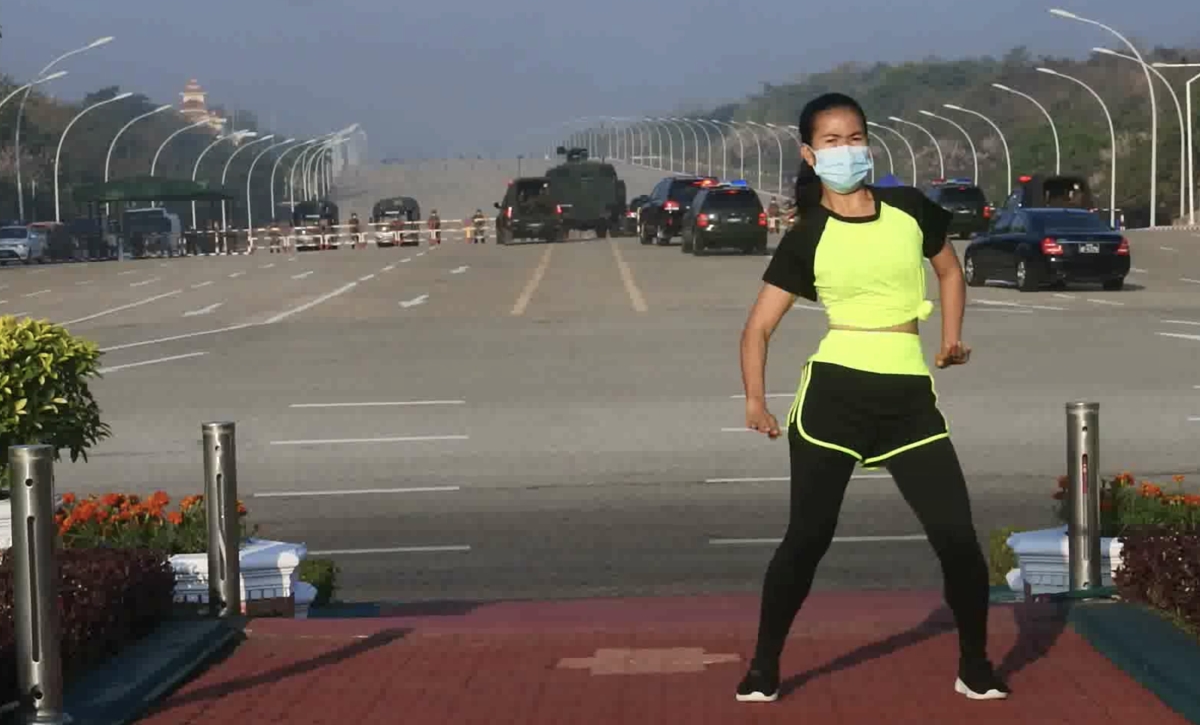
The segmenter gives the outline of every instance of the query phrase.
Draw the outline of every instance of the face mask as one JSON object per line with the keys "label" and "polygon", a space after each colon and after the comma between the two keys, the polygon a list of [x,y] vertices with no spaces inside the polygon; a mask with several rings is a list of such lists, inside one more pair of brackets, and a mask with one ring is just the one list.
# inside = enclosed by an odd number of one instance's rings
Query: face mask
{"label": "face mask", "polygon": [[859,188],[874,166],[868,146],[852,146],[846,145],[815,150],[816,162],[814,170],[825,186],[840,194],[847,194]]}

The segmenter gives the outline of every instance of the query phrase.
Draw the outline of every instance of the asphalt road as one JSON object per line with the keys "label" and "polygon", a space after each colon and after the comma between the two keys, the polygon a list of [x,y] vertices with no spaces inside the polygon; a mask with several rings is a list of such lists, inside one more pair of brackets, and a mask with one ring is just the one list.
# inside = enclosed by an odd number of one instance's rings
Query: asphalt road
{"label": "asphalt road", "polygon": [[[787,503],[787,444],[744,433],[736,341],[767,257],[702,257],[621,239],[502,247],[471,244],[120,262],[0,269],[0,312],[49,317],[104,347],[106,374],[93,388],[115,433],[84,463],[59,465],[58,490],[197,493],[203,478],[198,425],[208,419],[237,421],[240,491],[264,536],[306,542],[313,553],[328,552],[342,565],[343,599],[407,601],[755,590],[783,524]],[[970,480],[978,529],[1050,526],[1053,481],[1065,468],[1063,403],[1073,399],[1098,400],[1102,410],[1102,468],[1151,475],[1196,472],[1200,398],[1200,237],[1191,231],[1131,232],[1134,272],[1121,293],[1088,289],[1024,294],[997,286],[971,290],[965,339],[976,349],[970,366],[936,373],[939,393]],[[839,537],[818,575],[819,587],[937,587],[939,572],[915,521],[883,472],[863,472],[846,500]],[[803,361],[822,335],[822,314],[803,306],[791,311],[773,343],[768,378],[774,411],[785,414]],[[361,197],[390,195],[397,167],[384,167],[355,180]],[[461,209],[488,206],[493,189],[460,169]],[[429,185],[445,218],[451,218],[452,179],[434,167]],[[657,172],[629,172],[631,195],[653,183]],[[421,172],[408,169],[405,182],[420,189]],[[926,342],[932,354],[938,322],[935,313]]]}

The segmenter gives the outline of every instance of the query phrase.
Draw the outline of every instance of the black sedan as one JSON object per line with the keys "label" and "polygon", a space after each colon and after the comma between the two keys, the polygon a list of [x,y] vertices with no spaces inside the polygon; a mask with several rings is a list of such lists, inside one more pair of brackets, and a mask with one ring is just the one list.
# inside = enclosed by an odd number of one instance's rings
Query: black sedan
{"label": "black sedan", "polygon": [[1063,287],[1073,282],[1100,283],[1105,290],[1120,290],[1130,269],[1131,261],[1128,241],[1095,213],[1087,210],[1064,208],[1023,208],[1003,211],[988,231],[974,238],[964,251],[963,266],[966,283],[971,286],[981,286],[990,280],[1012,282],[1022,291],[1034,291],[1046,286]]}

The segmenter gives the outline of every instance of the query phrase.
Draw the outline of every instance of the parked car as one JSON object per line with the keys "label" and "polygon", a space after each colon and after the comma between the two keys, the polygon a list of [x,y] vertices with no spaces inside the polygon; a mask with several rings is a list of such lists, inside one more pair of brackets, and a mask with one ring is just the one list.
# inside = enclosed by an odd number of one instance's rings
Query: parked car
{"label": "parked car", "polygon": [[1130,247],[1128,241],[1090,210],[1071,208],[1024,208],[1002,211],[992,228],[968,244],[963,255],[964,276],[969,286],[981,286],[990,280],[1012,282],[1022,291],[1034,291],[1046,286],[1064,287],[1072,282],[1100,283],[1105,290],[1121,290],[1131,265]]}
{"label": "parked car", "polygon": [[35,261],[40,264],[46,262],[49,258],[49,248],[47,235],[44,230],[24,225],[14,225],[0,228],[0,263],[17,262],[28,264]]}

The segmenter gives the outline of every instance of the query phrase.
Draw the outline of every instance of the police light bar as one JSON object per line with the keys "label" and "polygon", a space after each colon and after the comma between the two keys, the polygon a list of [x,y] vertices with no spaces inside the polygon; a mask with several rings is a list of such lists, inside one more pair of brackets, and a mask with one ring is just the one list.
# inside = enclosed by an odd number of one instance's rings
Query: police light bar
{"label": "police light bar", "polygon": [[973,179],[967,178],[953,178],[948,180],[948,183],[969,184],[973,184]]}
{"label": "police light bar", "polygon": [[704,187],[711,187],[717,185],[718,181],[716,179],[707,178],[700,180],[699,186]]}
{"label": "police light bar", "polygon": [[749,183],[745,180],[740,179],[727,182],[727,185],[731,186],[749,188]]}
{"label": "police light bar", "polygon": [[1023,175],[1018,178],[1019,183],[1027,183],[1032,180],[1032,176],[1028,175]]}

